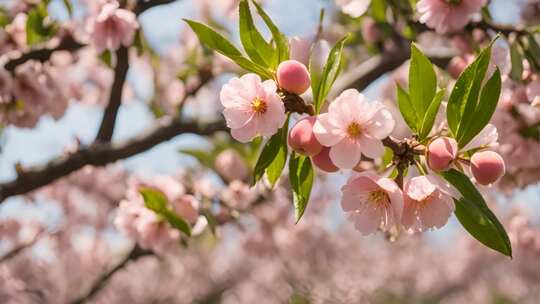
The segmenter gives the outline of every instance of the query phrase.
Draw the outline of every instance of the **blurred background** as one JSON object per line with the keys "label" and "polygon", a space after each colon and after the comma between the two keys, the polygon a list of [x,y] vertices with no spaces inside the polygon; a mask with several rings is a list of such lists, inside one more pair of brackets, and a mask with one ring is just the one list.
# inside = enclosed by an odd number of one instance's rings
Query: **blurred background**
{"label": "blurred background", "polygon": [[[134,241],[118,231],[114,223],[119,202],[126,199],[136,180],[157,180],[162,177],[170,177],[204,197],[230,195],[230,187],[216,172],[201,165],[201,159],[179,151],[207,151],[211,164],[216,160],[216,143],[229,142],[224,134],[209,136],[183,134],[141,153],[104,167],[86,167],[45,187],[25,195],[7,198],[0,206],[0,295],[1,303],[255,303],[428,303],[536,303],[540,297],[540,189],[535,182],[510,190],[486,190],[490,205],[502,220],[514,245],[514,258],[510,259],[489,250],[467,235],[453,216],[443,229],[416,235],[391,236],[382,234],[362,237],[347,220],[339,205],[340,188],[349,176],[348,172],[318,176],[310,206],[301,222],[295,225],[291,215],[292,206],[286,189],[278,189],[266,203],[255,206],[247,212],[232,212],[232,219],[212,230],[208,219],[198,222],[200,233],[186,245],[179,245],[173,254],[159,255],[133,249]],[[112,142],[122,142],[140,134],[153,125],[158,116],[152,104],[159,90],[155,83],[156,76],[165,68],[181,68],[189,44],[197,44],[181,18],[212,21],[239,44],[236,9],[228,9],[217,1],[180,0],[154,7],[138,16],[152,55],[163,62],[158,68],[148,56],[132,57]],[[91,89],[83,88],[78,102],[71,101],[61,118],[43,115],[32,129],[6,124],[0,134],[0,182],[7,182],[16,178],[19,169],[44,164],[62,154],[92,143],[100,125],[104,103],[99,101],[102,88],[99,84]],[[311,37],[316,33],[321,9],[325,10],[324,29],[329,41],[347,31],[360,31],[360,26],[342,13],[338,4],[330,0],[264,0],[264,7],[273,20],[288,37]],[[182,116],[203,121],[220,119],[219,87],[236,72],[222,68],[209,83],[185,100]],[[489,6],[493,20],[502,24],[519,24],[528,1],[491,0]],[[86,19],[93,1],[72,1],[73,13],[69,14],[62,0],[52,0],[48,5],[49,17],[62,23]],[[106,87],[112,79],[112,71],[92,54],[75,68],[58,77],[76,78],[80,70],[92,65],[100,65],[100,76]],[[382,100],[395,71],[389,71],[368,85],[362,92],[371,100]],[[351,63],[366,61],[375,54],[351,46],[346,53]],[[422,44],[449,47],[434,35],[426,38]],[[0,5],[7,11],[19,1],[0,0]],[[255,195],[242,187],[239,202]]]}

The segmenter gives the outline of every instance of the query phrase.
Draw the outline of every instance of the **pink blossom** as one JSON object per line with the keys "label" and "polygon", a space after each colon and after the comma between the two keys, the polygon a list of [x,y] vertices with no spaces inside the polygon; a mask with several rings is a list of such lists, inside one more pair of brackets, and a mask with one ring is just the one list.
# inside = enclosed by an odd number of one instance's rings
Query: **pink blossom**
{"label": "pink blossom", "polygon": [[434,180],[428,176],[418,176],[412,178],[406,183],[404,191],[404,208],[402,222],[404,228],[414,232],[419,232],[434,228],[440,228],[446,224],[455,207],[453,199],[449,194],[442,190]]}
{"label": "pink blossom", "polygon": [[194,196],[190,195],[183,195],[171,202],[173,209],[184,219],[190,224],[194,224],[197,220],[199,213],[199,207],[200,203]]}
{"label": "pink blossom", "polygon": [[484,5],[486,5],[487,0],[420,0],[416,5],[418,11],[420,15],[419,21],[434,29],[439,33],[443,33],[461,30],[470,20],[472,15],[479,12]]}
{"label": "pink blossom", "polygon": [[114,2],[105,4],[97,16],[90,20],[87,29],[90,35],[93,44],[99,52],[106,50],[115,51],[122,45],[127,47],[132,44],[135,34],[135,32],[139,26],[134,13],[128,10],[119,8],[118,2]]}
{"label": "pink blossom", "polygon": [[342,187],[343,197],[342,195],[341,205],[344,211],[348,213],[349,219],[354,222],[355,228],[365,236],[374,232],[379,228],[386,231],[394,227],[400,223],[401,216],[403,208],[403,198],[401,190],[395,182],[388,178],[384,178],[371,171],[366,171],[350,178],[345,186]]}
{"label": "pink blossom", "polygon": [[330,158],[337,167],[344,169],[352,169],[357,165],[361,158],[361,154],[371,158],[376,158],[380,156],[384,153],[384,147],[381,141],[391,133],[394,127],[395,122],[390,113],[380,102],[368,102],[364,96],[354,89],[350,89],[345,91],[332,102],[329,107],[328,113],[320,114],[313,128],[316,138],[321,144],[330,148]]}
{"label": "pink blossom", "polygon": [[225,180],[229,181],[238,180],[242,181],[247,179],[249,175],[250,171],[244,159],[239,153],[232,149],[227,149],[218,154],[215,160],[214,165],[216,172],[220,174]]}
{"label": "pink blossom", "polygon": [[221,194],[222,199],[227,203],[227,205],[235,209],[243,210],[249,207],[257,198],[258,193],[255,188],[251,188],[248,184],[238,180],[233,180],[228,186]]}
{"label": "pink blossom", "polygon": [[239,78],[234,78],[224,85],[220,93],[220,99],[222,104],[225,108],[223,112],[227,123],[227,126],[231,128],[231,135],[240,142],[249,142],[258,135],[271,136],[276,133],[284,124],[286,119],[285,108],[278,94],[276,93],[277,87],[275,82],[271,80],[267,80],[262,82],[259,76],[255,74],[246,74]]}
{"label": "pink blossom", "polygon": [[298,61],[307,66],[309,65],[309,61],[312,43],[312,39],[304,37],[298,37],[294,36],[289,41],[290,47],[291,59]]}
{"label": "pink blossom", "polygon": [[535,79],[528,84],[526,88],[526,92],[528,99],[530,102],[534,102],[536,99],[540,97],[540,79]]}
{"label": "pink blossom", "polygon": [[343,13],[355,18],[362,16],[367,10],[368,9],[371,2],[371,0],[336,0],[337,4],[340,6]]}

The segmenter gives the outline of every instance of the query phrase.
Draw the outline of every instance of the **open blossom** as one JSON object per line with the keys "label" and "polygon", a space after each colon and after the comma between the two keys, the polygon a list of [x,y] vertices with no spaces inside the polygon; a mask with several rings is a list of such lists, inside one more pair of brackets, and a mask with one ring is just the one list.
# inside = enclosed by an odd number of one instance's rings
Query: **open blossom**
{"label": "open blossom", "polygon": [[343,13],[355,18],[359,17],[365,13],[369,7],[371,0],[336,0],[336,3],[340,6]]}
{"label": "open blossom", "polygon": [[404,207],[402,221],[404,228],[414,232],[419,232],[428,230],[432,228],[440,228],[446,224],[455,207],[453,197],[441,187],[438,184],[431,176],[418,176],[410,179],[406,184],[404,188]]}
{"label": "open blossom", "polygon": [[348,213],[349,219],[354,222],[355,228],[365,235],[371,234],[380,228],[383,230],[388,230],[396,225],[399,225],[403,208],[403,196],[401,190],[398,186],[392,179],[381,177],[371,171],[366,171],[350,178],[345,186],[342,187],[343,196],[341,201],[341,205],[344,211]]}
{"label": "open blossom", "polygon": [[93,44],[100,53],[105,50],[109,50],[113,51],[118,49],[120,45],[127,46],[131,45],[135,36],[135,32],[139,26],[134,13],[128,10],[119,8],[118,2],[112,2],[104,5],[98,15],[89,22],[87,30],[90,34]]}
{"label": "open blossom", "polygon": [[237,140],[241,142],[249,142],[258,135],[271,136],[275,134],[285,123],[286,117],[284,105],[276,91],[277,87],[275,82],[271,80],[267,80],[262,82],[260,77],[255,74],[246,74],[239,78],[234,78],[224,85],[220,93],[220,99],[222,104],[225,108],[223,112],[228,126],[231,130],[231,135]]}
{"label": "open blossom", "polygon": [[368,102],[364,96],[354,89],[350,89],[345,91],[330,104],[328,113],[320,114],[313,128],[313,131],[317,139],[321,144],[330,148],[330,158],[337,167],[344,169],[352,169],[357,165],[361,158],[361,154],[371,158],[376,158],[380,156],[384,153],[384,147],[381,141],[391,133],[394,127],[395,122],[390,113],[380,102]]}
{"label": "open blossom", "polygon": [[416,6],[420,16],[419,21],[434,29],[439,33],[443,33],[460,30],[470,21],[472,15],[479,12],[484,5],[486,5],[487,0],[420,0]]}

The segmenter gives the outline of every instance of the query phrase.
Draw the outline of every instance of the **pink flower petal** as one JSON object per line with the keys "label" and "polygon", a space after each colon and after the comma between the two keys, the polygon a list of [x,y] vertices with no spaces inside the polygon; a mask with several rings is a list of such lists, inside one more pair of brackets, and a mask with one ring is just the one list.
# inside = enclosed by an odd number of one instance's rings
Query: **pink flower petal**
{"label": "pink flower petal", "polygon": [[335,165],[340,168],[345,169],[351,169],[355,167],[359,162],[361,158],[361,153],[360,146],[354,141],[348,138],[345,138],[335,145],[330,148],[330,158]]}

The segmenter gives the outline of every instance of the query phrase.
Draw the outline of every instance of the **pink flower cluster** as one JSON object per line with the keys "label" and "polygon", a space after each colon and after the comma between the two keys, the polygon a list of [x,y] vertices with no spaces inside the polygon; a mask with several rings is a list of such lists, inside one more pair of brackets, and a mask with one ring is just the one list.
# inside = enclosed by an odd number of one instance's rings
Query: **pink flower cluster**
{"label": "pink flower cluster", "polygon": [[181,232],[173,227],[167,222],[155,213],[145,207],[143,198],[139,191],[140,187],[149,187],[161,191],[168,199],[171,208],[190,224],[195,224],[198,218],[199,201],[191,195],[187,194],[183,185],[177,180],[168,176],[157,176],[148,181],[131,180],[126,194],[126,198],[120,202],[117,215],[114,221],[116,227],[125,234],[134,239],[142,248],[149,249],[161,254],[179,249],[179,242],[181,238]]}
{"label": "pink flower cluster", "polygon": [[29,128],[35,127],[41,116],[47,114],[51,115],[55,119],[62,117],[68,105],[71,92],[67,86],[57,76],[58,69],[51,65],[45,65],[35,61],[28,61],[25,64],[18,66],[13,75],[0,68],[0,122],[6,124],[11,124],[18,127]]}
{"label": "pink flower cluster", "polygon": [[135,36],[135,33],[139,26],[134,13],[128,10],[120,8],[118,2],[114,1],[115,2],[108,3],[102,6],[97,16],[90,18],[90,19],[87,25],[87,30],[90,35],[92,43],[96,48],[98,52],[102,52],[106,50],[114,51],[118,49],[121,45],[128,46],[132,44]]}
{"label": "pink flower cluster", "polygon": [[482,7],[486,5],[487,1],[485,0],[420,0],[416,5],[417,10],[420,15],[419,21],[434,29],[439,33],[446,33],[461,30],[471,19],[472,15],[479,13]]}

